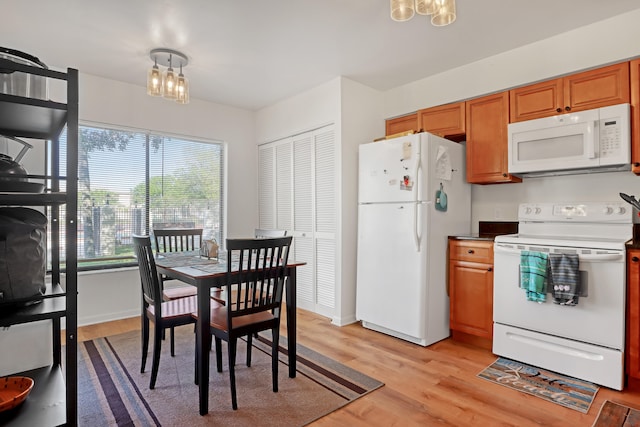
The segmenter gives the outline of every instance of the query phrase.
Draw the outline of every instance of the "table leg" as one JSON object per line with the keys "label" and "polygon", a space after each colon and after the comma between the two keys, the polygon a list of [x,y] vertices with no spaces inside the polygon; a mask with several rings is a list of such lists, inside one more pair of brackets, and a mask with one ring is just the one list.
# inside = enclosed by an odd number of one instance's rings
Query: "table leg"
{"label": "table leg", "polygon": [[288,348],[289,374],[290,378],[296,378],[296,362],[297,358],[296,353],[297,342],[296,333],[296,293],[296,267],[290,267],[287,280],[286,293],[287,330]]}
{"label": "table leg", "polygon": [[200,415],[206,415],[208,411],[209,372],[209,350],[211,346],[210,321],[210,292],[209,287],[205,284],[198,284],[198,291],[197,295],[198,303],[198,319],[196,327],[197,335],[197,351],[199,352],[198,363],[199,406],[199,411]]}

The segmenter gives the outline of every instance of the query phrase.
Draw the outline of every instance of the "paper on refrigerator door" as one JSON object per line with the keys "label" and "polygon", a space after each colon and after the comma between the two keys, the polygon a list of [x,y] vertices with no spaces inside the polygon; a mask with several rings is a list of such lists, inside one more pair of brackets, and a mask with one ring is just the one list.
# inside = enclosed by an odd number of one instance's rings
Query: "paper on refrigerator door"
{"label": "paper on refrigerator door", "polygon": [[452,168],[448,148],[439,145],[436,155],[435,166],[436,179],[451,180],[452,176]]}

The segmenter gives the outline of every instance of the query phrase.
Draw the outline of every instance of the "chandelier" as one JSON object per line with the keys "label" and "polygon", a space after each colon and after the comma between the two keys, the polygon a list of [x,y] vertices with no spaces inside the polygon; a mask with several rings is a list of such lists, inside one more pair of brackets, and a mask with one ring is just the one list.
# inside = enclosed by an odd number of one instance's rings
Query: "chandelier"
{"label": "chandelier", "polygon": [[[161,96],[169,100],[173,100],[181,104],[185,104],[189,103],[189,88],[188,79],[183,75],[182,68],[188,64],[188,60],[187,56],[180,52],[175,50],[164,48],[157,48],[150,51],[150,57],[154,62],[153,67],[148,71],[147,80],[147,94],[154,96]],[[157,64],[169,67],[162,73]],[[179,75],[174,71],[173,65],[179,66]]]}
{"label": "chandelier", "polygon": [[456,18],[456,13],[455,0],[390,0],[391,14],[391,18],[395,21],[406,21],[412,18],[415,13],[423,15],[431,15],[431,23],[435,26],[443,26],[448,25],[454,22]]}

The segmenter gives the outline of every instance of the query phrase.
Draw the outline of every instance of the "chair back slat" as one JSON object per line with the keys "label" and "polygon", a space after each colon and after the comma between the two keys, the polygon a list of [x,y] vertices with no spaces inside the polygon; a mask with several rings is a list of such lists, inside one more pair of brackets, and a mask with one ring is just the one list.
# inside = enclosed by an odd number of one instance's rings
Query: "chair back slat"
{"label": "chair back slat", "polygon": [[[286,269],[292,237],[257,239],[227,239],[228,262],[227,279],[227,311],[229,328],[233,328],[233,319],[237,317],[269,310],[279,317],[282,299]],[[233,286],[237,292],[229,292]]]}
{"label": "chair back slat", "polygon": [[190,251],[201,249],[203,228],[174,228],[172,229],[154,229],[153,232],[156,248],[159,253]]}
{"label": "chair back slat", "polygon": [[162,301],[159,277],[157,272],[150,236],[133,235],[134,252],[137,259],[144,301],[148,304],[155,306],[155,312],[160,316],[160,306]]}

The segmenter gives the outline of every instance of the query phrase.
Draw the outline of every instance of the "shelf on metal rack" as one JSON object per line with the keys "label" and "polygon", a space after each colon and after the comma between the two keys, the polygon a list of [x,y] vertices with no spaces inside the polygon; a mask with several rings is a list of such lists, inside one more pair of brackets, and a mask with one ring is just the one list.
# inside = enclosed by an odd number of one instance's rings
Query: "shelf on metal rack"
{"label": "shelf on metal rack", "polygon": [[13,374],[10,376],[25,376],[34,379],[34,387],[24,402],[14,409],[0,413],[0,425],[7,427],[60,426],[66,423],[66,412],[65,383],[61,365],[53,365]]}

